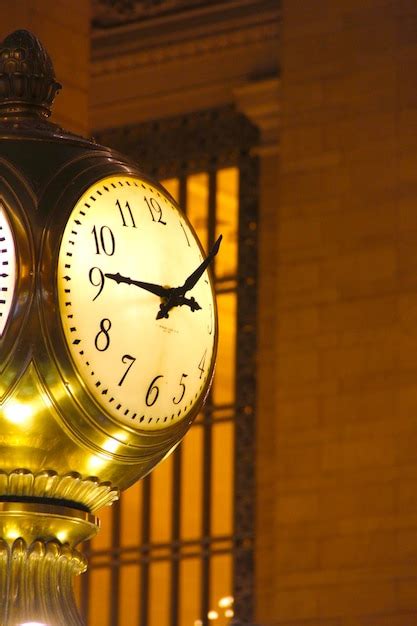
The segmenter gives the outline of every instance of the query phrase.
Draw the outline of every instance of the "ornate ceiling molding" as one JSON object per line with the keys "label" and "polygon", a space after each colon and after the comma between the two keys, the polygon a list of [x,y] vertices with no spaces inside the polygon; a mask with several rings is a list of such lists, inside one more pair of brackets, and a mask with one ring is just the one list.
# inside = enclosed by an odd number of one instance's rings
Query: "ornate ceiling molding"
{"label": "ornate ceiling molding", "polygon": [[214,4],[208,0],[93,0],[93,26],[96,28],[106,28],[134,21],[148,19],[175,12],[183,11],[198,6]]}
{"label": "ornate ceiling molding", "polygon": [[239,30],[226,32],[175,43],[156,48],[142,49],[134,53],[118,54],[102,59],[95,59],[92,68],[92,76],[98,77],[120,71],[132,70],[140,67],[160,65],[172,61],[216,53],[223,49],[230,50],[259,43],[265,44],[269,41],[278,40],[279,30],[279,24],[273,22],[260,24]]}

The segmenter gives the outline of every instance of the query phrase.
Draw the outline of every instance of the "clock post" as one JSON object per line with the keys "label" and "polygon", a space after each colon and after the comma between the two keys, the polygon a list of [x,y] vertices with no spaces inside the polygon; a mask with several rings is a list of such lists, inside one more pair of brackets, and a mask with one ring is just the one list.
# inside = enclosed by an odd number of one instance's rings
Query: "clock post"
{"label": "clock post", "polygon": [[220,246],[220,238],[206,257],[189,222],[169,194],[121,155],[90,140],[72,134],[47,121],[58,85],[50,58],[38,39],[28,31],[15,31],[0,44],[0,623],[4,626],[83,626],[73,597],[72,578],[88,567],[78,545],[98,532],[97,510],[116,501],[120,492],[150,472],[182,439],[203,404],[212,380],[217,342],[217,316],[210,265]]}

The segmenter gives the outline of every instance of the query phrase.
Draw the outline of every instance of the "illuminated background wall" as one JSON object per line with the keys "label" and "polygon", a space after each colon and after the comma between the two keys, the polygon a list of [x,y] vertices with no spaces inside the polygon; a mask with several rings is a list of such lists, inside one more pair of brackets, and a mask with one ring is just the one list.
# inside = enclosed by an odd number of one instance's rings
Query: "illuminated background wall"
{"label": "illuminated background wall", "polygon": [[[417,465],[416,461],[417,365],[416,353],[417,207],[417,17],[415,3],[409,0],[285,1],[229,1],[95,2],[89,15],[90,3],[21,1],[10,4],[2,22],[4,32],[21,25],[35,29],[52,52],[67,95],[62,94],[58,115],[73,128],[103,131],[232,106],[240,111],[258,128],[259,188],[256,381],[257,385],[255,457],[256,465],[254,623],[270,626],[401,626],[417,622]],[[122,503],[119,535],[104,517],[103,544],[115,538],[123,547],[139,545],[142,532],[158,537],[153,554],[162,553],[164,526],[173,510],[171,482],[162,486],[162,473],[173,476],[176,461],[172,459],[156,473],[154,490],[167,489],[159,502],[168,512],[156,526],[143,527],[140,499],[148,486],[135,487]],[[132,563],[129,576],[126,565],[120,569],[120,587],[141,585],[138,565]],[[151,576],[173,580],[173,569],[166,558],[150,563]],[[181,560],[193,582],[200,579],[198,557]],[[194,426],[180,464],[191,462],[192,438],[201,438],[202,425]],[[95,553],[88,594],[100,576],[108,576]],[[227,567],[222,584],[209,598],[209,610],[227,590]],[[196,618],[197,605],[189,605],[187,620]],[[126,508],[134,510],[128,536]],[[157,608],[166,615],[167,603],[160,601]],[[72,50],[68,56],[62,53],[65,40]],[[94,14],[94,27],[90,38],[90,14]],[[127,616],[125,599],[118,607]],[[204,177],[205,167],[191,174]],[[134,597],[132,612],[141,610]],[[169,592],[164,585],[157,601]],[[232,428],[233,420],[217,423]],[[231,518],[227,508],[222,524]]]}

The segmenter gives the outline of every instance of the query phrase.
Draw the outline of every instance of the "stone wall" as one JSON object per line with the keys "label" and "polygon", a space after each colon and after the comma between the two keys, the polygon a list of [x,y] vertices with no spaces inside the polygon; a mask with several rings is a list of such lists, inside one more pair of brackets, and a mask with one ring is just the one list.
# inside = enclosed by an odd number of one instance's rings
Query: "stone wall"
{"label": "stone wall", "polygon": [[276,399],[275,528],[274,604],[262,613],[266,623],[283,626],[403,626],[417,621],[417,150],[417,5],[409,0],[321,0],[314,2],[283,0],[281,170],[277,241],[278,252],[276,357],[278,366]]}

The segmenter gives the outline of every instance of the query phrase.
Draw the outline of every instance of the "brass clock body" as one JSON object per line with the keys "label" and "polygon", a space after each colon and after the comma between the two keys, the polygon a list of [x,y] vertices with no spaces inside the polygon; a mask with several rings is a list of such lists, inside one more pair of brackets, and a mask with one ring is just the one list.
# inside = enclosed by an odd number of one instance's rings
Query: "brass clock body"
{"label": "brass clock body", "polygon": [[17,31],[6,38],[0,47],[0,562],[0,623],[6,626],[35,623],[82,626],[70,586],[71,577],[86,570],[85,558],[75,549],[78,543],[95,535],[99,523],[92,513],[117,499],[120,491],[150,472],[179,443],[199,411],[209,389],[214,370],[217,336],[217,320],[213,286],[209,266],[220,244],[219,240],[206,257],[187,219],[169,195],[157,182],[150,181],[133,163],[109,149],[69,133],[46,120],[58,88],[50,58],[36,37],[27,31]]}
{"label": "brass clock body", "polygon": [[[194,311],[188,303],[171,308],[166,319],[155,319],[164,300],[141,288],[120,284],[106,276],[100,296],[101,275],[118,273],[172,287],[180,285],[205,258],[190,225],[168,193],[113,151],[72,136],[50,131],[49,142],[38,142],[35,136],[14,137],[10,128],[10,136],[3,141],[3,154],[9,152],[12,167],[0,162],[5,187],[13,189],[6,208],[16,252],[16,280],[8,320],[0,341],[4,343],[0,417],[0,453],[5,460],[2,471],[10,478],[16,471],[28,476],[27,493],[39,497],[47,497],[51,486],[37,475],[55,475],[55,497],[96,509],[139,478],[145,475],[178,444],[200,409],[213,377],[217,335],[217,317],[210,269],[206,270],[187,296],[202,308]],[[75,236],[70,234],[81,206],[100,186],[111,199],[112,219],[102,207],[91,211],[91,222]],[[70,318],[66,317],[68,283],[73,284],[80,334],[73,339],[89,343],[91,360],[79,361],[73,348]],[[111,230],[120,254],[104,254],[100,235],[107,236]],[[67,281],[66,262],[69,246],[74,249],[79,266]],[[114,181],[130,183],[137,192],[117,184],[119,196],[103,189]],[[151,214],[144,198],[155,198],[162,207],[162,225],[157,209]],[[39,170],[30,174],[22,157],[30,152]],[[107,321],[111,322],[109,361],[104,361]],[[48,164],[57,157],[58,144],[61,162],[52,175]],[[83,318],[95,309],[88,332],[84,334]],[[132,219],[128,205],[138,221],[137,228],[122,223]],[[127,325],[123,307],[130,308],[131,322]],[[131,402],[136,387],[141,401]],[[100,380],[90,372],[101,371]],[[131,382],[128,399],[124,391]],[[100,205],[98,196],[90,205]],[[123,336],[123,346],[114,351]],[[123,216],[116,201],[123,204]]]}

